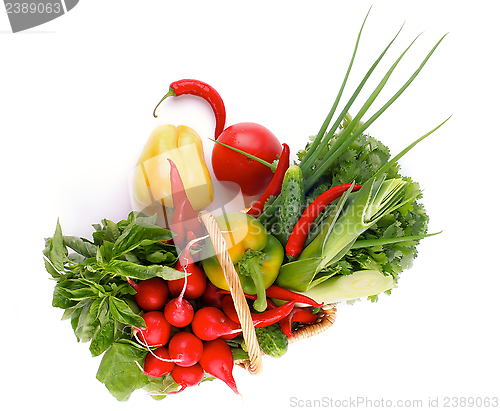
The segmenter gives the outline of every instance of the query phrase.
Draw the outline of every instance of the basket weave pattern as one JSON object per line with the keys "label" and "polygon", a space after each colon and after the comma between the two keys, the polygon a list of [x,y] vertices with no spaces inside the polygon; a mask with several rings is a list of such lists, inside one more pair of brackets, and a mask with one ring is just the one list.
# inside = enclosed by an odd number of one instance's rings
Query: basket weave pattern
{"label": "basket weave pattern", "polygon": [[[236,361],[235,363],[245,368],[252,374],[256,375],[262,372],[262,353],[255,333],[255,329],[253,324],[249,307],[247,302],[237,273],[235,269],[228,251],[226,242],[221,232],[213,215],[203,209],[198,216],[207,230],[227,282],[242,329],[243,336],[248,352],[249,359]],[[289,343],[295,342],[318,334],[329,328],[334,324],[336,317],[336,307],[333,303],[332,305],[323,306],[319,312],[317,320],[314,324],[309,325],[299,326],[294,332],[294,338],[287,337]]]}

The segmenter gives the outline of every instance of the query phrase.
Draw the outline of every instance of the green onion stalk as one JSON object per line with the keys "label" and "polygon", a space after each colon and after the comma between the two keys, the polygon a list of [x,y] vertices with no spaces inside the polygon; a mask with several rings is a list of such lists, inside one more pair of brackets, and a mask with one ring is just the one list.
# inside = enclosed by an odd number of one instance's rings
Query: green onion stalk
{"label": "green onion stalk", "polygon": [[[304,292],[318,286],[331,287],[326,281],[338,273],[330,268],[344,256],[350,249],[354,247],[359,236],[385,216],[418,198],[421,194],[418,184],[403,178],[386,179],[386,173],[399,159],[416,145],[443,125],[449,118],[438,126],[411,144],[394,157],[369,179],[357,193],[346,192],[335,209],[328,218],[316,238],[302,251],[297,260],[288,263],[282,266],[276,282],[279,286],[293,290]],[[397,241],[405,241],[419,239],[430,235],[423,236],[401,237]],[[378,239],[378,246],[386,242],[393,242],[393,239]]]}
{"label": "green onion stalk", "polygon": [[[305,177],[304,187],[306,192],[311,188],[332,165],[363,132],[394,103],[409,86],[418,75],[446,35],[446,34],[438,41],[415,71],[397,92],[374,114],[365,122],[360,121],[370,108],[386,84],[399,63],[410,48],[416,42],[418,35],[396,60],[362,106],[359,111],[344,129],[338,131],[343,119],[349,116],[348,111],[362,90],[365,84],[401,31],[402,27],[397,33],[370,68],[338,116],[328,132],[326,132],[337,109],[350,73],[357,51],[362,32],[370,11],[369,10],[359,31],[352,57],[342,84],[333,105],[317,135],[299,165]],[[281,195],[270,202],[258,218],[261,223],[268,227],[275,221],[277,212],[281,204]],[[337,132],[341,132],[335,142],[319,164],[315,165],[319,157]]]}

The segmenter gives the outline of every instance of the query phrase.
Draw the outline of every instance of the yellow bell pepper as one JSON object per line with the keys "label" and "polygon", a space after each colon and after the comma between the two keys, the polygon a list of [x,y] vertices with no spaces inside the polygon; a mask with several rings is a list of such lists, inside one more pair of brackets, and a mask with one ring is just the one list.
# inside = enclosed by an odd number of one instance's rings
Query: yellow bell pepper
{"label": "yellow bell pepper", "polygon": [[[243,291],[258,296],[253,305],[257,311],[264,311],[267,306],[265,290],[273,284],[279,273],[284,257],[284,250],[279,240],[267,232],[262,224],[255,218],[245,213],[237,212],[230,212],[215,218],[226,242],[228,252],[239,276]],[[224,274],[214,250],[211,242],[206,242],[201,252],[202,263],[205,273],[212,284],[219,288],[229,290]]]}
{"label": "yellow bell pepper", "polygon": [[172,160],[179,171],[188,198],[195,211],[207,207],[214,199],[214,190],[212,180],[204,159],[203,145],[200,136],[192,129],[186,126],[162,125],[153,130],[138,161],[133,178],[133,195],[136,202],[145,208],[159,201],[164,207],[173,208],[170,180],[170,167],[168,159]]}

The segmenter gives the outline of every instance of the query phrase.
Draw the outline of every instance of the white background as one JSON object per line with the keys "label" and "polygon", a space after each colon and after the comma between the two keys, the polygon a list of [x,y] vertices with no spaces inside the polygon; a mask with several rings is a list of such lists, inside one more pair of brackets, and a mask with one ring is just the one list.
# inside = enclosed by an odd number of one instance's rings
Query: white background
{"label": "white background", "polygon": [[[2,138],[1,256],[2,288],[2,402],[13,400],[20,406],[50,405],[51,409],[166,409],[172,407],[215,409],[268,407],[275,409],[299,408],[308,400],[347,401],[367,398],[382,408],[382,399],[396,405],[398,400],[421,400],[425,409],[430,399],[443,408],[446,397],[499,397],[500,340],[498,334],[498,190],[498,19],[499,6],[497,1],[252,1],[167,1],[83,0],[65,16],[25,32],[12,35],[6,14],[0,14],[0,134]],[[373,3],[345,95],[349,96],[371,64],[404,22],[402,33],[367,86],[364,99],[397,56],[419,33],[424,32],[407,54],[375,105],[377,109],[402,85],[441,36],[450,32],[419,76],[398,101],[370,128],[371,134],[386,143],[394,154],[453,114],[449,122],[402,159],[402,170],[422,184],[432,232],[443,230],[443,234],[422,241],[414,267],[402,275],[398,289],[375,304],[363,301],[352,306],[339,305],[337,323],[324,334],[291,346],[286,356],[278,360],[264,357],[264,373],[255,377],[238,368],[234,372],[243,401],[218,380],[156,403],[140,391],[126,403],[118,403],[95,378],[100,359],[91,357],[87,344],[77,344],[69,322],[60,322],[62,310],[51,307],[53,284],[42,266],[43,239],[52,235],[58,217],[65,235],[91,236],[93,222],[123,219],[131,208],[127,180],[152,129],[161,124],[187,124],[200,133],[209,155],[215,122],[209,106],[198,98],[178,98],[163,103],[155,120],[151,112],[172,81],[195,77],[216,87],[225,100],[228,125],[247,120],[263,124],[295,151],[304,146],[308,136],[317,133],[342,81],[362,19]]]}

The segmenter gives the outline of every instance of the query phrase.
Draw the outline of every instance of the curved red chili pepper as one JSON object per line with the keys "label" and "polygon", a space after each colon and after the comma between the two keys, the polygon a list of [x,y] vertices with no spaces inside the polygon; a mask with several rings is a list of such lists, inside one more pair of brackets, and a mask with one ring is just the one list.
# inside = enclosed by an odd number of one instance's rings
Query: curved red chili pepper
{"label": "curved red chili pepper", "polygon": [[280,287],[274,284],[273,284],[266,289],[266,296],[274,299],[288,301],[294,301],[298,303],[306,304],[315,307],[320,307],[324,305],[317,302],[311,298],[306,296]]}
{"label": "curved red chili pepper", "polygon": [[157,108],[168,96],[193,95],[202,98],[210,104],[214,113],[216,121],[215,132],[215,140],[221,134],[225,127],[226,115],[225,106],[221,97],[215,89],[206,83],[198,80],[188,79],[183,79],[170,84],[169,92],[164,96],[155,108],[153,114],[156,119],[157,115],[155,113]]}
{"label": "curved red chili pepper", "polygon": [[170,164],[170,177],[172,200],[174,209],[174,213],[169,224],[171,230],[177,234],[177,235],[173,242],[182,248],[188,241],[187,234],[192,231],[194,237],[197,238],[203,236],[204,232],[201,224],[188,198],[179,172],[174,162],[169,158],[168,160]]}
{"label": "curved red chili pepper", "polygon": [[264,192],[254,205],[247,212],[247,214],[257,217],[262,213],[265,204],[271,195],[274,196],[278,196],[281,190],[283,180],[285,173],[289,166],[290,151],[289,147],[286,143],[282,143],[283,149],[279,159],[278,164],[273,177],[271,181],[268,186]]}
{"label": "curved red chili pepper", "polygon": [[[274,284],[266,289],[266,297],[285,301],[294,301],[298,303],[309,305],[315,307],[320,307],[324,305],[317,302],[311,298],[306,296],[280,287]],[[250,294],[244,294],[247,299],[255,300],[258,296]],[[219,290],[218,293],[227,295],[231,293],[225,290]]]}
{"label": "curved red chili pepper", "polygon": [[312,324],[316,322],[317,318],[317,314],[314,314],[310,308],[304,307],[294,307],[290,314],[281,320],[279,321],[279,325],[283,332],[289,337],[294,337],[292,330],[292,326],[294,322],[305,324]]}
{"label": "curved red chili pepper", "polygon": [[168,157],[168,161],[170,165],[170,176],[169,174],[170,179],[173,208],[176,209],[184,198],[187,198],[187,196],[182,179],[178,170],[174,162]]}
{"label": "curved red chili pepper", "polygon": [[[271,309],[274,308],[278,307],[277,306],[270,298],[267,298],[267,307]],[[253,300],[253,301],[257,299],[257,295],[255,294],[250,294],[244,293],[246,299]],[[216,292],[216,294],[224,295],[230,295],[230,291],[224,290],[221,289]]]}
{"label": "curved red chili pepper", "polygon": [[[251,313],[252,320],[255,327],[264,327],[273,324],[277,322],[288,315],[292,310],[295,304],[295,301],[290,301],[285,304],[261,313]],[[224,312],[230,319],[239,324],[240,322],[236,312],[232,298],[229,294],[222,299],[222,309]]]}
{"label": "curved red chili pepper", "polygon": [[[181,248],[185,245],[192,239],[201,237],[204,235],[203,228],[188,198],[183,198],[175,210],[169,225],[172,232],[176,234],[174,238],[174,243]],[[191,231],[192,235],[190,238],[186,235]]]}
{"label": "curved red chili pepper", "polygon": [[[287,256],[297,257],[301,252],[310,229],[315,220],[324,209],[328,205],[333,201],[338,198],[351,187],[351,184],[344,184],[342,185],[336,186],[326,191],[316,198],[304,211],[301,217],[294,227],[290,235],[285,248]],[[355,184],[352,191],[357,191],[363,186]]]}

